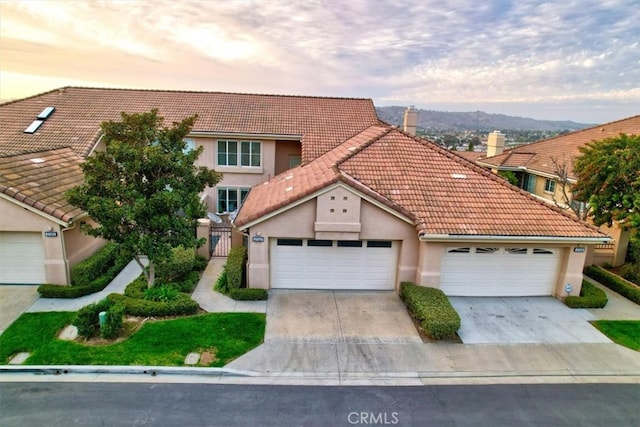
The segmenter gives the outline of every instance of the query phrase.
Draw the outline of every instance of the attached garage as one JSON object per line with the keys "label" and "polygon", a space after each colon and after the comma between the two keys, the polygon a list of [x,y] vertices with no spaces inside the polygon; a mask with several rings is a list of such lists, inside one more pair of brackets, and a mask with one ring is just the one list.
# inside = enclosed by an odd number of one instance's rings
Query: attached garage
{"label": "attached garage", "polygon": [[291,239],[278,238],[270,240],[271,279],[271,288],[294,289],[331,289],[354,290],[394,290],[398,253],[398,244],[391,241],[331,240]]}
{"label": "attached garage", "polygon": [[447,247],[442,259],[441,288],[445,294],[452,296],[547,296],[552,295],[557,280],[560,255],[560,249],[537,247],[467,247]]}
{"label": "attached garage", "polygon": [[2,231],[0,234],[0,284],[37,284],[46,282],[45,265],[44,261],[45,257],[41,233],[19,232],[10,232]]}

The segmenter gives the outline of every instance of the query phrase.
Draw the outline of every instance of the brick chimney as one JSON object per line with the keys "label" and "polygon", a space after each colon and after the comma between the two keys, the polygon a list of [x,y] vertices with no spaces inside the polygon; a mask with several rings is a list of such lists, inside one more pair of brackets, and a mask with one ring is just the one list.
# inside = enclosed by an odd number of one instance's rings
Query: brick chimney
{"label": "brick chimney", "polygon": [[489,133],[487,143],[487,157],[490,157],[502,154],[504,150],[505,142],[505,135],[497,130]]}
{"label": "brick chimney", "polygon": [[415,137],[417,128],[418,113],[414,106],[409,106],[405,111],[404,115],[403,126],[403,131]]}

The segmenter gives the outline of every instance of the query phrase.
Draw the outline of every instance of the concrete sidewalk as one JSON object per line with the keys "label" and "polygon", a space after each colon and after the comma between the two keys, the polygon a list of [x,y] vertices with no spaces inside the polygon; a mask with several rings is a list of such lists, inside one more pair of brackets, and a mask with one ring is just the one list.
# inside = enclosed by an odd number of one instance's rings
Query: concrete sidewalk
{"label": "concrete sidewalk", "polygon": [[208,312],[249,312],[266,313],[267,301],[236,301],[228,297],[213,290],[215,284],[218,277],[222,271],[223,267],[226,262],[226,258],[211,258],[196,287],[190,298],[197,302],[202,309]]}
{"label": "concrete sidewalk", "polygon": [[105,298],[112,293],[124,293],[126,286],[138,277],[142,272],[142,270],[135,260],[132,260],[114,279],[110,284],[101,291],[96,293],[73,299],[51,298],[38,298],[25,312],[71,311],[76,311],[85,306],[99,301]]}

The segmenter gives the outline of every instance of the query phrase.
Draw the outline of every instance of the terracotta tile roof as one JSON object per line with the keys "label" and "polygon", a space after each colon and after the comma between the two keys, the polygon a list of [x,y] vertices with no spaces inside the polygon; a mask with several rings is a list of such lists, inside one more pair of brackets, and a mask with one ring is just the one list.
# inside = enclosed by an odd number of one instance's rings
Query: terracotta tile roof
{"label": "terracotta tile roof", "polygon": [[529,170],[552,175],[556,175],[556,170],[552,159],[556,159],[559,163],[564,163],[564,158],[569,166],[569,177],[574,179],[572,159],[580,155],[579,148],[589,142],[617,136],[622,133],[640,135],[640,114],[632,117],[582,130],[507,150],[503,154],[479,160],[479,164],[496,167],[510,168],[519,167],[525,167]]}
{"label": "terracotta tile roof", "polygon": [[487,154],[482,152],[466,151],[451,151],[455,154],[466,159],[467,160],[474,162],[480,158],[486,155]]}
{"label": "terracotta tile roof", "polygon": [[414,219],[418,234],[442,235],[497,236],[604,237],[597,230],[537,200],[527,193],[457,155],[430,142],[412,137],[394,128],[373,127],[309,164],[290,171],[252,189],[235,220],[236,226],[243,226],[339,180],[366,189],[383,203]]}
{"label": "terracotta tile roof", "polygon": [[[122,111],[129,113],[149,111],[153,108],[157,108],[168,124],[194,114],[199,114],[193,131],[208,132],[289,135],[301,137],[303,162],[307,162],[330,150],[355,134],[379,122],[371,99],[316,97],[176,91],[109,89],[66,87],[36,96],[0,105],[0,154],[15,154],[26,150],[47,149],[62,146],[71,146],[76,153],[84,157],[88,155],[99,138],[101,121],[119,119]],[[56,109],[34,134],[25,134],[24,130],[46,106],[52,106]]]}
{"label": "terracotta tile roof", "polygon": [[16,200],[41,211],[51,216],[68,223],[81,214],[82,210],[69,204],[64,197],[64,192],[82,183],[84,178],[80,165],[83,161],[70,147],[56,149],[37,152],[31,152],[8,156],[0,157],[0,192]]}

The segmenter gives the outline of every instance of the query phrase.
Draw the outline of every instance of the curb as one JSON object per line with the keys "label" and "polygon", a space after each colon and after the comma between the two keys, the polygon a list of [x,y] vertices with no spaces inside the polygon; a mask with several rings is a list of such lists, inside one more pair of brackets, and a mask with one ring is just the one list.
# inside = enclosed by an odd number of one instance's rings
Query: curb
{"label": "curb", "polygon": [[240,370],[229,368],[202,368],[180,367],[146,366],[113,366],[109,365],[99,366],[69,365],[29,365],[25,366],[11,365],[2,365],[0,368],[0,374],[21,373],[21,374],[30,373],[41,375],[84,374],[104,374],[137,375],[145,375],[156,376],[161,374],[167,375],[232,376],[246,377],[251,376],[256,376],[256,374]]}

